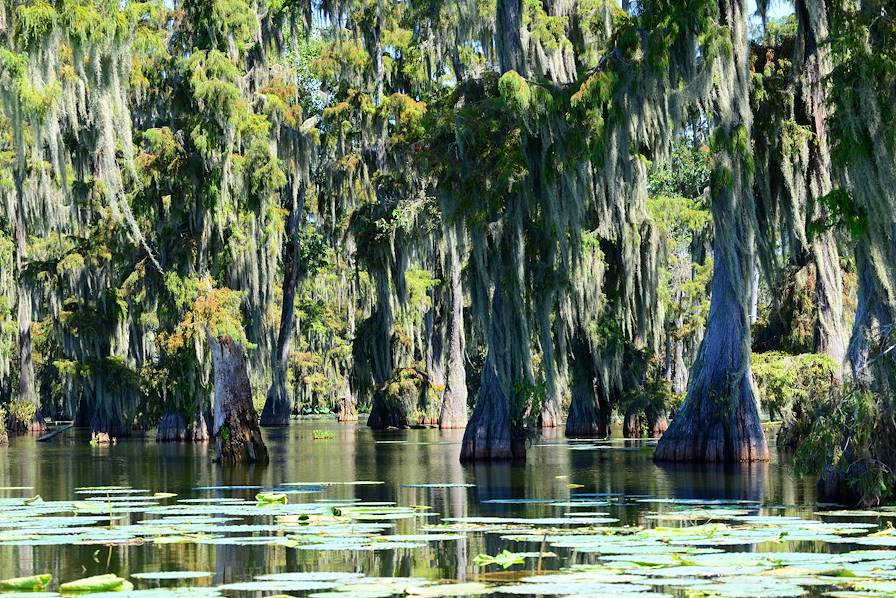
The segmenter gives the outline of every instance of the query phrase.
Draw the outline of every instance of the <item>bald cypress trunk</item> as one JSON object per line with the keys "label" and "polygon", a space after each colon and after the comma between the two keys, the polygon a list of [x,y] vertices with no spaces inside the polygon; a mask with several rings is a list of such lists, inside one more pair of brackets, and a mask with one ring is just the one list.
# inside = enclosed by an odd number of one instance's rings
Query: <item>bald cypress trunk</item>
{"label": "bald cypress trunk", "polygon": [[522,40],[523,14],[523,6],[521,0],[497,0],[496,15],[496,24],[497,34],[496,39],[498,59],[502,73],[513,70],[525,77],[527,73],[526,57]]}
{"label": "bald cypress trunk", "polygon": [[395,366],[393,355],[394,315],[392,304],[392,291],[390,287],[388,270],[375,277],[377,292],[377,306],[368,323],[371,325],[370,336],[369,357],[372,369],[373,391],[371,410],[366,424],[373,429],[398,428],[405,428],[409,425],[407,407],[399,397],[387,395],[386,385],[393,373]]}
{"label": "bald cypress trunk", "polygon": [[[532,348],[517,346],[521,335],[528,344],[528,328],[519,310],[521,302],[518,297],[504,297],[505,275],[517,283],[515,268],[523,258],[518,246],[523,233],[520,197],[512,197],[505,216],[506,221],[497,243],[502,255],[498,259],[500,266],[489,273],[492,279],[491,312],[488,319],[488,349],[473,412],[466,426],[460,454],[461,461],[478,461],[525,459],[525,440],[521,418],[528,415],[528,409],[524,414],[515,402],[513,385],[530,383],[531,372],[523,372],[519,362],[519,353]],[[496,43],[501,73],[514,70],[523,77],[527,76],[526,59],[522,42],[522,4],[520,0],[498,0],[496,8]],[[522,289],[513,284],[512,292],[522,293]]]}
{"label": "bald cypress trunk", "polygon": [[525,440],[514,436],[510,400],[502,386],[494,352],[490,349],[483,368],[481,384],[474,411],[466,428],[461,447],[460,461],[483,461],[525,459]]}
{"label": "bald cypress trunk", "polygon": [[288,370],[295,317],[295,296],[299,278],[301,245],[299,236],[306,189],[304,184],[293,181],[290,195],[291,199],[285,230],[286,241],[284,251],[283,296],[281,308],[281,315],[277,341],[272,360],[273,379],[266,398],[261,417],[261,426],[280,426],[289,424],[292,407],[292,401],[288,391]]}
{"label": "bald cypress trunk", "polygon": [[[827,122],[830,116],[825,97],[825,86],[832,69],[831,48],[825,41],[829,33],[824,3],[795,2],[795,11],[798,27],[789,64],[780,55],[786,46],[756,47],[754,66],[757,72],[773,71],[770,77],[757,80],[754,97],[757,132],[755,141],[758,170],[755,180],[760,255],[767,273],[781,281],[773,284],[779,291],[773,295],[774,308],[768,321],[758,329],[756,346],[793,352],[826,353],[837,365],[844,362],[846,346],[843,318],[842,275],[836,237],[831,230],[812,231],[813,222],[829,222],[828,210],[821,200],[832,191],[832,165]],[[802,323],[812,319],[811,327]]]}
{"label": "bald cypress trunk", "polygon": [[845,389],[850,395],[838,397],[832,414],[845,424],[839,432],[838,443],[828,446],[827,462],[819,483],[819,495],[824,498],[873,505],[893,494],[896,466],[896,362],[893,349],[896,342],[896,206],[896,156],[892,123],[892,110],[896,81],[880,74],[895,64],[892,54],[892,20],[886,13],[887,3],[858,0],[854,2],[798,3],[798,14],[804,12],[808,20],[830,34],[819,38],[831,40],[836,53],[830,73],[825,79],[825,101],[831,108],[828,120],[839,188],[834,189],[834,199],[849,211],[836,222],[848,224],[856,242],[857,306],[847,358],[852,371],[852,384]]}
{"label": "bald cypress trunk", "polygon": [[[814,143],[810,143],[809,185],[816,205],[812,218],[823,218],[827,215],[817,199],[826,195],[832,190],[832,166],[827,126],[829,114],[825,97],[825,80],[830,73],[831,65],[830,49],[822,39],[828,35],[828,26],[825,12],[814,6],[811,11],[804,0],[794,3],[801,34],[796,50],[802,54],[804,83],[799,101],[808,123],[815,135]],[[836,364],[843,364],[846,356],[846,338],[843,321],[843,300],[842,273],[836,239],[832,231],[826,229],[812,240],[811,254],[816,270],[816,284],[815,289],[817,318],[814,333],[814,351],[829,355]]]}
{"label": "bald cypress trunk", "polygon": [[12,106],[11,123],[16,154],[13,177],[15,188],[15,220],[13,224],[16,247],[15,261],[17,288],[17,323],[19,362],[18,400],[34,406],[35,414],[31,422],[13,422],[16,427],[21,427],[25,431],[45,431],[46,426],[43,418],[39,411],[40,403],[34,383],[31,329],[32,307],[30,290],[24,280],[25,254],[27,250],[27,237],[25,213],[25,195],[24,182],[26,165],[25,148],[25,124],[23,120],[21,103],[17,95],[11,102]]}
{"label": "bald cypress trunk", "polygon": [[712,174],[712,211],[715,231],[712,294],[706,332],[693,367],[687,399],[658,444],[654,456],[655,461],[760,461],[769,459],[768,447],[761,425],[751,380],[749,311],[754,258],[753,204],[750,136],[751,112],[749,101],[749,51],[747,41],[746,5],[744,0],[720,0],[719,7],[721,16],[731,35],[732,54],[718,56],[714,98],[716,162]]}
{"label": "bald cypress trunk", "polygon": [[193,418],[189,419],[179,412],[169,412],[164,414],[160,421],[157,431],[156,442],[205,442],[209,440],[208,426],[204,414],[200,411]]}
{"label": "bald cypress trunk", "polygon": [[357,401],[353,393],[347,376],[343,376],[338,393],[336,415],[337,421],[341,423],[349,423],[358,421],[357,405]]}
{"label": "bald cypress trunk", "polygon": [[553,428],[561,425],[561,416],[560,375],[555,358],[553,333],[551,327],[551,310],[555,304],[555,291],[549,290],[550,297],[539,302],[537,318],[538,332],[542,356],[542,363],[545,379],[545,391],[540,416],[537,423],[542,428]]}
{"label": "bald cypress trunk", "polygon": [[640,438],[642,435],[642,420],[640,414],[633,412],[629,412],[624,414],[623,423],[623,438]]}
{"label": "bald cypress trunk", "polygon": [[[893,360],[885,355],[875,354],[875,350],[894,325],[892,312],[876,286],[878,282],[873,259],[868,253],[867,248],[860,245],[857,249],[858,298],[855,319],[847,357],[856,387],[853,392],[870,390],[879,396],[885,408],[881,418],[881,431],[871,442],[882,460],[891,459],[896,450],[891,406],[886,395],[891,393],[894,373],[892,369]],[[875,506],[881,498],[879,489],[864,497],[860,488],[852,482],[868,474],[871,464],[866,458],[861,456],[853,445],[851,433],[846,433],[840,448],[839,466],[835,466],[833,457],[829,456],[818,481],[818,491],[820,499],[850,504],[860,503],[867,506]]]}
{"label": "bald cypress trunk", "polygon": [[585,437],[592,437],[603,438],[609,435],[611,409],[605,393],[601,387],[601,383],[595,375],[593,358],[581,341],[574,341],[574,349],[573,358],[570,365],[572,370],[571,401],[565,427],[565,435],[570,438]]}
{"label": "bald cypress trunk", "polygon": [[687,391],[688,377],[688,371],[684,356],[684,339],[675,339],[672,344],[673,346],[672,369],[672,377],[671,379],[673,392],[677,394],[683,394]]}
{"label": "bald cypress trunk", "polygon": [[251,388],[247,373],[245,353],[241,345],[225,334],[217,338],[210,333],[209,337],[213,361],[214,374],[213,435],[215,439],[215,460],[224,463],[267,463],[269,459],[267,449],[263,440],[258,422],[258,417],[252,401]]}
{"label": "bald cypress trunk", "polygon": [[725,264],[717,249],[713,278],[710,313],[706,332],[694,365],[687,398],[658,444],[654,457],[656,461],[745,461],[768,460],[769,454],[752,389],[749,359],[749,329],[747,309],[736,293]]}
{"label": "bald cypress trunk", "polygon": [[846,358],[846,346],[843,325],[843,298],[842,273],[836,241],[832,233],[826,232],[814,241],[812,247],[812,255],[816,271],[815,289],[817,318],[814,333],[814,352],[827,354],[838,365],[843,364]]}
{"label": "bald cypress trunk", "polygon": [[451,309],[448,326],[448,340],[446,384],[439,417],[439,425],[440,429],[462,428],[466,426],[468,420],[467,411],[467,399],[468,393],[466,383],[464,321],[464,298],[462,280],[462,263],[456,243],[456,233],[449,233],[447,243],[448,249],[450,284],[450,301]]}
{"label": "bald cypress trunk", "polygon": [[522,423],[518,420],[526,414],[519,413],[519,406],[512,403],[508,382],[513,379],[514,360],[514,349],[507,344],[511,342],[501,316],[504,309],[504,300],[502,296],[502,286],[499,279],[493,292],[492,303],[492,314],[490,318],[488,351],[481,375],[481,382],[474,409],[465,430],[460,455],[461,461],[477,461],[525,459],[525,438],[522,434]]}

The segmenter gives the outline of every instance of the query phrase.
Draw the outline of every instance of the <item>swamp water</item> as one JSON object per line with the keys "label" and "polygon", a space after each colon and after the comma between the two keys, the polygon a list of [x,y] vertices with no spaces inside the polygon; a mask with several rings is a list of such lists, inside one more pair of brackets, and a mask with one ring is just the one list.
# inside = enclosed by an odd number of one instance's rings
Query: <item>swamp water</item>
{"label": "swamp water", "polygon": [[0,579],[52,573],[45,595],[58,591],[61,583],[101,574],[115,575],[80,590],[133,589],[131,596],[236,596],[250,593],[372,598],[393,595],[702,596],[896,595],[896,510],[846,511],[815,503],[814,481],[795,476],[787,458],[776,454],[771,464],[727,468],[708,466],[658,467],[651,462],[651,443],[636,441],[567,441],[559,430],[531,445],[526,464],[461,466],[457,459],[462,431],[415,430],[376,434],[364,427],[307,422],[265,432],[272,461],[270,466],[223,468],[211,463],[207,446],[127,440],[110,447],[90,447],[85,437],[70,431],[46,443],[14,437],[0,464]]}

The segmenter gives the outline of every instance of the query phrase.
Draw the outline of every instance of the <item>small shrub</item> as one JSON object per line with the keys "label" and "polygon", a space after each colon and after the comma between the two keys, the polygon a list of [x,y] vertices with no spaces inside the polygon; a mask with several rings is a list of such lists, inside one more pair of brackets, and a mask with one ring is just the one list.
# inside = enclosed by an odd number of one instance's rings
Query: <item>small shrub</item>
{"label": "small shrub", "polygon": [[21,400],[13,400],[6,408],[6,415],[12,422],[26,426],[31,423],[35,416],[37,411],[36,407],[32,402]]}
{"label": "small shrub", "polygon": [[794,448],[808,435],[812,422],[812,414],[837,391],[837,365],[829,356],[822,354],[808,354],[791,355],[779,352],[753,353],[752,367],[759,400],[771,419],[780,419],[782,424],[778,434],[778,445]]}

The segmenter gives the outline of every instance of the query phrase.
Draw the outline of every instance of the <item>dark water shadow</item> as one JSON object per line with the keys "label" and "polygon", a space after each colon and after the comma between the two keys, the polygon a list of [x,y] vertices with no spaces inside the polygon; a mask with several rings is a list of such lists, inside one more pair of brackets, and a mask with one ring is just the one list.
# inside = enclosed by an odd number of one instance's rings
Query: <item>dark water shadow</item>
{"label": "dark water shadow", "polygon": [[757,463],[735,463],[731,464],[715,463],[664,463],[655,465],[664,475],[670,496],[676,498],[710,500],[742,500],[762,502],[766,499],[770,465],[767,461]]}

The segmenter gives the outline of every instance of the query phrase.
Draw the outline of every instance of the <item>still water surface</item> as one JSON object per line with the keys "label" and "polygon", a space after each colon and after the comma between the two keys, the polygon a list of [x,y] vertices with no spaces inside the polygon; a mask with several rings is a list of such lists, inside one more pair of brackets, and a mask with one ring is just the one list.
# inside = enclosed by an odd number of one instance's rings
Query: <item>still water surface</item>
{"label": "still water surface", "polygon": [[[813,481],[795,475],[787,457],[776,455],[770,464],[727,468],[704,465],[671,468],[655,466],[641,441],[602,443],[567,441],[559,430],[531,445],[526,463],[464,466],[457,461],[462,431],[412,430],[377,434],[365,427],[304,421],[283,429],[264,430],[272,460],[269,466],[221,467],[212,463],[207,445],[156,443],[151,438],[125,440],[112,447],[90,447],[82,433],[70,431],[45,444],[30,438],[14,438],[0,461],[0,486],[33,486],[33,491],[0,490],[0,497],[42,496],[44,500],[75,500],[75,488],[89,486],[124,486],[178,494],[177,499],[227,496],[254,500],[257,489],[208,491],[195,489],[204,486],[258,486],[268,489],[295,482],[383,481],[377,485],[333,485],[321,493],[290,495],[290,503],[350,499],[393,502],[403,506],[426,505],[437,515],[420,521],[437,524],[444,517],[494,516],[509,517],[559,517],[569,510],[539,502],[500,502],[506,499],[563,500],[591,494],[625,495],[625,499],[597,509],[619,519],[618,525],[645,525],[645,514],[675,508],[675,503],[636,502],[638,498],[754,500],[769,508],[751,507],[758,514],[794,515],[810,518],[816,506]],[[0,579],[50,571],[58,581],[111,572],[124,577],[137,572],[173,570],[211,571],[214,576],[193,585],[214,585],[249,580],[258,574],[307,571],[358,571],[368,575],[470,580],[491,576],[472,562],[477,554],[541,549],[536,543],[509,543],[496,534],[469,534],[466,541],[433,542],[422,548],[364,551],[341,550],[309,551],[278,545],[251,546],[183,544],[0,546]],[[557,557],[543,558],[543,569],[565,567],[574,562],[595,562],[597,556],[556,549]],[[397,521],[398,533],[421,533],[420,522]],[[409,488],[409,484],[471,484],[467,487]],[[313,441],[312,431],[330,429],[333,438]],[[537,565],[531,561],[518,569],[531,570]],[[132,512],[131,523],[146,517]]]}

